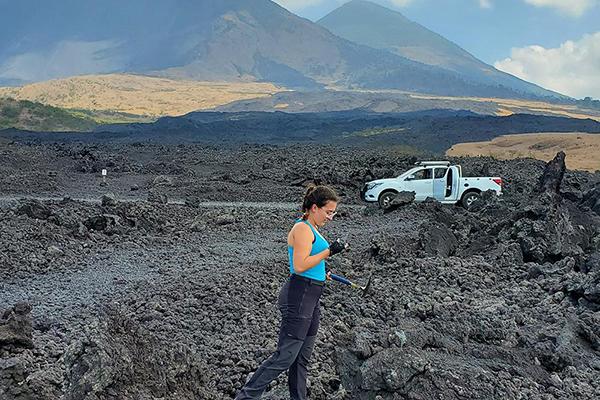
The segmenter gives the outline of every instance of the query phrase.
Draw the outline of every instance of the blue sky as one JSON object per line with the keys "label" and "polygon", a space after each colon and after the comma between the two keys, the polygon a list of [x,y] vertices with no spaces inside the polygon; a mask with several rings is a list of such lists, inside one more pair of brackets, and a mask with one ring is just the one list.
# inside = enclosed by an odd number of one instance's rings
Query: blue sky
{"label": "blue sky", "polygon": [[[575,97],[591,96],[600,99],[600,0],[371,0],[389,8],[399,11],[407,17],[453,41],[486,63],[530,81]],[[299,15],[312,20],[317,20],[349,0],[275,0],[280,4]]]}

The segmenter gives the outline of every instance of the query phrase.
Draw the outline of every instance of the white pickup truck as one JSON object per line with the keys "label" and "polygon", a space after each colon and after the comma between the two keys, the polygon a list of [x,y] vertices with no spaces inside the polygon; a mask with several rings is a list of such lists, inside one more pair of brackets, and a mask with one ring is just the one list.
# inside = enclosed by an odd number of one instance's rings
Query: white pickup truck
{"label": "white pickup truck", "polygon": [[499,195],[502,189],[502,179],[498,177],[463,177],[461,165],[452,165],[447,161],[422,161],[417,163],[415,167],[395,178],[374,180],[366,183],[361,191],[361,198],[368,202],[378,202],[382,208],[386,208],[397,193],[406,191],[415,193],[415,201],[419,202],[429,198],[433,198],[442,203],[453,204],[460,202],[467,210],[479,197],[481,192],[492,190]]}

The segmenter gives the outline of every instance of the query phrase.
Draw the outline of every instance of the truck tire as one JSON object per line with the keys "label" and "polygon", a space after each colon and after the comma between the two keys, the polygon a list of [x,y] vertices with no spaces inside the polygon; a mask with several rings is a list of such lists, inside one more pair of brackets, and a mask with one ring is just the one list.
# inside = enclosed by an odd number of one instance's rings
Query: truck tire
{"label": "truck tire", "polygon": [[386,209],[390,206],[390,201],[396,196],[397,192],[393,191],[387,191],[382,193],[379,197],[378,201],[379,205],[382,209]]}
{"label": "truck tire", "polygon": [[465,209],[469,210],[473,203],[479,199],[481,194],[475,191],[471,191],[464,194],[461,200],[461,203]]}

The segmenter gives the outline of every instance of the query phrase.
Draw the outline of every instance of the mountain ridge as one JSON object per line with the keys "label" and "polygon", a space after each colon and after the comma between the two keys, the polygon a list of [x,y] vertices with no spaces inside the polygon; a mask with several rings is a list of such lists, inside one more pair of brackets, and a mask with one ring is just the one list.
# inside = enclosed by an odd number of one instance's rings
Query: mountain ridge
{"label": "mountain ridge", "polygon": [[12,39],[0,45],[0,80],[7,82],[45,80],[58,75],[73,75],[103,73],[134,73],[181,79],[271,82],[279,86],[307,90],[317,90],[327,87],[394,89],[436,94],[511,97],[523,98],[561,97],[556,93],[532,86],[516,89],[497,82],[472,82],[453,71],[421,63],[390,52],[355,43],[339,37],[317,24],[293,14],[269,0],[204,0],[192,2],[185,0],[132,0],[124,4],[115,0],[100,3],[90,0],[68,0],[50,4],[29,0],[23,0],[17,4],[4,1],[7,12],[0,16],[0,34]]}

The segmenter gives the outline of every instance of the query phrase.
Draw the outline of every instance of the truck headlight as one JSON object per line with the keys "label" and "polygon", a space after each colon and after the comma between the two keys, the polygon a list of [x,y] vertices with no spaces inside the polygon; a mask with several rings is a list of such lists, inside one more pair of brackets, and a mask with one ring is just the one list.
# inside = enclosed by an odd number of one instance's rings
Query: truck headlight
{"label": "truck headlight", "polygon": [[370,190],[375,188],[383,184],[381,183],[371,183],[367,184],[367,190]]}

